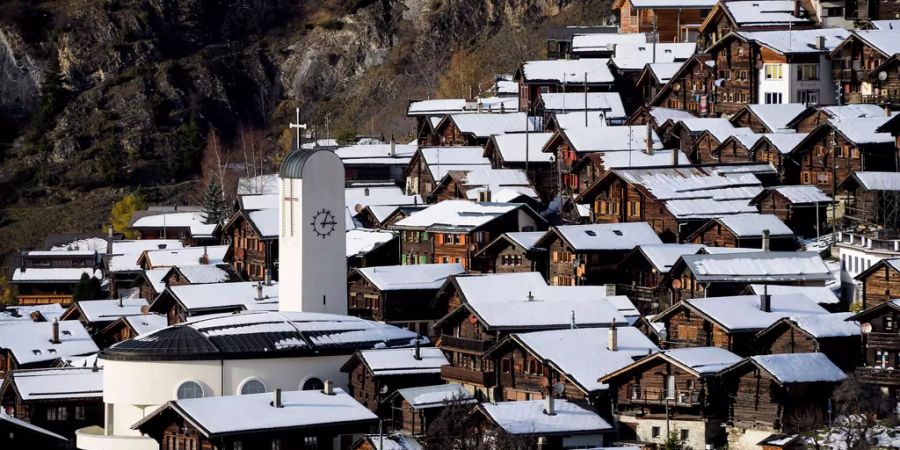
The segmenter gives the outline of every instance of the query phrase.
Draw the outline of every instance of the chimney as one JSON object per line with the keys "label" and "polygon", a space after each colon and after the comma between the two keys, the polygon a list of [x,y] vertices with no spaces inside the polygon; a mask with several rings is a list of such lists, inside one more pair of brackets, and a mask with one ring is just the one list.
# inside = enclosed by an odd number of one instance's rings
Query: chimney
{"label": "chimney", "polygon": [[646,143],[645,141],[646,154],[651,155],[653,154],[652,128],[649,121],[646,125]]}
{"label": "chimney", "polygon": [[672,150],[673,154],[672,159],[672,166],[678,167],[679,163],[679,151],[681,151],[677,148],[673,148]]}
{"label": "chimney", "polygon": [[482,202],[491,202],[491,190],[487,189],[483,191],[479,191],[479,201]]}
{"label": "chimney", "polygon": [[202,255],[199,259],[199,263],[203,265],[208,265],[209,263],[209,257],[206,246],[204,246]]}
{"label": "chimney", "polygon": [[770,251],[770,231],[769,229],[765,229],[763,230],[762,239],[762,250],[768,252],[766,251]]}
{"label": "chimney", "polygon": [[113,243],[114,233],[112,225],[109,225],[108,230],[107,244],[106,251],[107,255],[111,255],[113,252]]}
{"label": "chimney", "polygon": [[794,8],[793,13],[794,17],[800,17],[800,11],[801,9],[800,0],[794,0]]}
{"label": "chimney", "polygon": [[369,187],[365,187],[364,190],[364,196],[368,197],[370,195],[370,191]]}
{"label": "chimney", "polygon": [[475,100],[477,101],[477,111],[478,113],[482,113],[483,111],[483,104],[480,98]]}
{"label": "chimney", "polygon": [[548,389],[548,394],[545,399],[545,409],[544,413],[547,415],[552,416],[556,415],[553,394],[552,387]]}
{"label": "chimney", "polygon": [[884,105],[884,112],[886,117],[891,117],[891,113],[892,113],[891,109],[890,104],[886,102]]}
{"label": "chimney", "polygon": [[282,397],[282,389],[280,388],[275,388],[274,392],[273,390],[273,395],[272,406],[278,408],[283,408]]}
{"label": "chimney", "polygon": [[417,334],[415,341],[414,355],[414,359],[417,360],[422,360],[421,354],[420,351],[420,343],[421,335]]}
{"label": "chimney", "polygon": [[394,136],[392,134],[390,144],[390,155],[391,157],[395,157],[396,155],[396,145],[394,140]]}
{"label": "chimney", "polygon": [[760,297],[760,309],[765,312],[771,312],[771,297],[768,293],[767,285],[764,285],[764,293]]}
{"label": "chimney", "polygon": [[528,302],[532,302],[534,301],[534,297],[531,291],[529,291],[527,296],[527,300]]}
{"label": "chimney", "polygon": [[267,267],[264,271],[265,284],[266,286],[270,286],[272,285],[272,281],[271,274],[268,268]]}
{"label": "chimney", "polygon": [[618,340],[616,322],[614,317],[611,327],[608,330],[608,340],[607,349],[611,351],[617,351],[618,344]]}
{"label": "chimney", "polygon": [[256,301],[260,301],[264,300],[263,291],[263,285],[261,282],[256,284]]}
{"label": "chimney", "polygon": [[576,323],[576,319],[574,310],[571,311],[570,325],[570,329],[575,329],[577,328]]}
{"label": "chimney", "polygon": [[51,343],[55,344],[59,344],[60,343],[59,334],[60,336],[59,327],[59,323],[58,318],[54,318],[53,322],[52,323],[51,334],[52,332],[51,339]]}
{"label": "chimney", "polygon": [[118,304],[119,308],[123,308],[123,298],[120,294],[120,296],[118,300]]}
{"label": "chimney", "polygon": [[333,382],[330,380],[325,380],[324,382],[324,386],[322,392],[323,394],[331,396],[331,395],[335,395],[335,393],[333,387]]}
{"label": "chimney", "polygon": [[26,266],[25,257],[27,253],[25,250],[21,250],[20,253],[19,264],[21,273],[25,273],[26,271]]}
{"label": "chimney", "polygon": [[[98,372],[99,369],[96,355],[95,355],[92,367],[92,372]],[[86,365],[86,360],[85,363]]]}
{"label": "chimney", "polygon": [[817,35],[815,38],[815,48],[818,50],[825,50],[825,37],[821,35]]}

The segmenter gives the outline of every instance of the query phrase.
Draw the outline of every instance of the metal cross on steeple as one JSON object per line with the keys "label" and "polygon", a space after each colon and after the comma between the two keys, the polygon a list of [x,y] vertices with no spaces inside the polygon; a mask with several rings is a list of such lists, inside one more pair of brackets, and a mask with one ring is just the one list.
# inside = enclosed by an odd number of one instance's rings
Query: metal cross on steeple
{"label": "metal cross on steeple", "polygon": [[307,130],[307,124],[300,122],[300,110],[299,106],[296,110],[296,123],[292,122],[289,124],[289,128],[297,130],[296,143],[297,146],[296,149],[299,150],[301,149],[301,130]]}

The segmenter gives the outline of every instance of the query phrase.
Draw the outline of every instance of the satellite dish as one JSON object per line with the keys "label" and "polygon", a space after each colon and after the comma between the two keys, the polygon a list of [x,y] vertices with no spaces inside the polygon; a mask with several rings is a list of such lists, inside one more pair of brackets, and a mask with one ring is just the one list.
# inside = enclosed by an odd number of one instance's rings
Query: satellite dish
{"label": "satellite dish", "polygon": [[878,73],[878,77],[879,81],[886,81],[888,77],[888,75],[886,71],[881,71]]}
{"label": "satellite dish", "polygon": [[383,395],[387,394],[389,392],[389,388],[387,385],[383,385],[380,390],[380,393]]}
{"label": "satellite dish", "polygon": [[871,323],[866,322],[866,323],[861,324],[861,332],[864,334],[868,334],[872,331],[872,327]]}
{"label": "satellite dish", "polygon": [[356,204],[354,208],[355,212],[358,213],[362,212],[362,211],[364,208],[365,207],[361,204]]}
{"label": "satellite dish", "polygon": [[757,60],[756,64],[755,66],[757,70],[761,70],[763,68],[764,64],[762,60]]}
{"label": "satellite dish", "polygon": [[681,86],[680,84],[676,84],[673,86],[673,90],[677,92],[681,90]]}
{"label": "satellite dish", "polygon": [[140,309],[140,311],[142,315],[146,315],[149,314],[150,310],[149,309],[149,305],[142,305]]}
{"label": "satellite dish", "polygon": [[562,395],[565,390],[565,386],[562,382],[558,382],[552,385],[552,392],[557,395]]}
{"label": "satellite dish", "polygon": [[681,280],[676,278],[677,279],[673,279],[671,283],[671,287],[674,289],[681,289],[682,287],[682,285]]}

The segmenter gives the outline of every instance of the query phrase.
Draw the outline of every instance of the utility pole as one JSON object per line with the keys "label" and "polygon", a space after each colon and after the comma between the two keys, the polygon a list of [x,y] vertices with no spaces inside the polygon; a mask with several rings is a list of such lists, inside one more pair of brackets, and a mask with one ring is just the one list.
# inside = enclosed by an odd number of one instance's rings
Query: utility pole
{"label": "utility pole", "polygon": [[586,71],[584,74],[584,86],[583,84],[584,92],[584,109],[585,127],[588,127],[588,99],[587,78],[588,74]]}

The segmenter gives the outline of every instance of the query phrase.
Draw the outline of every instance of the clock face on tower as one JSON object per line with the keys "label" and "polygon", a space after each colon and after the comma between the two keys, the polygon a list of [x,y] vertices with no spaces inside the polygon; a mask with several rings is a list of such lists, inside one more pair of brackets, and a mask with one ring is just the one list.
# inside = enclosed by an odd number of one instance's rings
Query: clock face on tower
{"label": "clock face on tower", "polygon": [[312,228],[316,235],[324,239],[333,233],[337,224],[336,219],[332,212],[326,209],[323,209],[315,213],[311,223]]}

